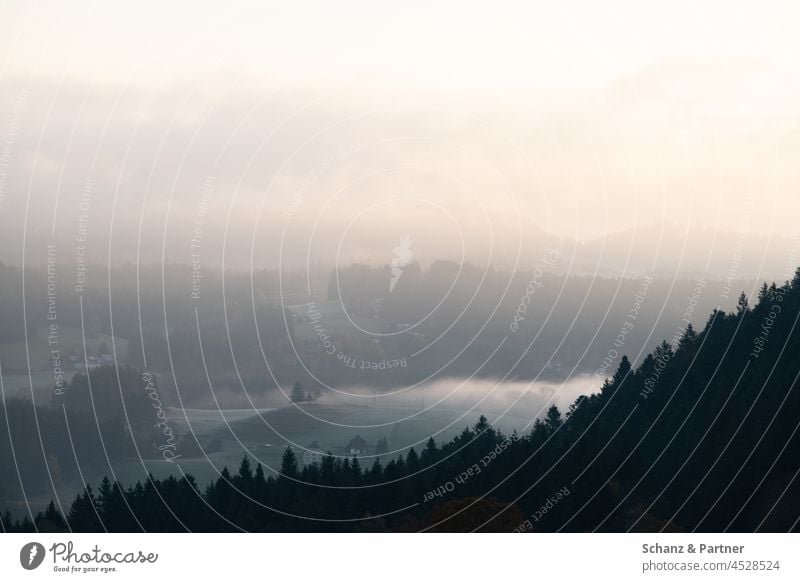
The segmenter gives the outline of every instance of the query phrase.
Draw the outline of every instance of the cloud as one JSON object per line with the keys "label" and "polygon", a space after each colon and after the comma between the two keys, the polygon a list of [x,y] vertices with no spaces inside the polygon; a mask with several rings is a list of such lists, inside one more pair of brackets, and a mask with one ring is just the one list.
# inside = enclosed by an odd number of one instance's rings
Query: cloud
{"label": "cloud", "polygon": [[20,261],[26,202],[29,261],[37,262],[43,243],[55,238],[68,254],[74,242],[81,192],[88,178],[94,182],[89,231],[89,257],[104,262],[111,246],[113,263],[130,260],[187,262],[205,182],[214,177],[202,230],[203,264],[241,267],[360,261],[385,263],[394,243],[407,234],[416,240],[418,259],[453,258],[512,267],[518,254],[542,245],[542,231],[581,242],[657,222],[698,223],[712,229],[748,230],[766,235],[794,235],[793,211],[798,209],[800,135],[795,107],[800,87],[792,71],[756,57],[662,61],[609,79],[604,85],[534,93],[530,87],[505,95],[421,85],[398,91],[365,83],[345,85],[340,78],[327,85],[280,81],[267,76],[220,69],[189,80],[144,84],[14,76],[3,79],[1,105],[10,112],[21,91],[26,93],[26,105],[6,176],[0,239],[4,261]]}

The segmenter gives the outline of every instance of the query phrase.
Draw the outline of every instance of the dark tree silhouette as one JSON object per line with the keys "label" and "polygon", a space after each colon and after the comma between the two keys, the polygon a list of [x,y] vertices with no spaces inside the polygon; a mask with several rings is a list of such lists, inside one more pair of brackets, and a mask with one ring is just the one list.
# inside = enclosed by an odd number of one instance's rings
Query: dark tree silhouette
{"label": "dark tree silhouette", "polygon": [[293,403],[297,403],[302,402],[307,400],[307,395],[300,382],[295,382],[292,389],[290,397]]}
{"label": "dark tree silhouette", "polygon": [[[420,454],[414,449],[362,468],[359,459],[325,455],[320,463],[300,468],[292,448],[285,449],[278,478],[266,477],[260,463],[254,472],[246,456],[233,477],[227,468],[201,492],[191,476],[148,479],[126,489],[108,479],[79,493],[63,518],[54,502],[39,514],[16,517],[5,511],[0,521],[3,531],[281,531],[512,531],[529,521],[531,531],[797,531],[800,520],[800,357],[800,269],[790,283],[762,288],[758,304],[751,309],[744,295],[735,314],[714,310],[701,332],[688,325],[674,346],[664,341],[635,366],[625,357],[599,393],[579,396],[564,416],[554,405],[524,434],[503,435],[484,417],[439,447],[431,437]],[[8,403],[13,430],[21,432],[34,411],[31,404]],[[764,318],[772,315],[768,335],[764,335]],[[388,457],[388,445],[383,437],[378,445]]]}

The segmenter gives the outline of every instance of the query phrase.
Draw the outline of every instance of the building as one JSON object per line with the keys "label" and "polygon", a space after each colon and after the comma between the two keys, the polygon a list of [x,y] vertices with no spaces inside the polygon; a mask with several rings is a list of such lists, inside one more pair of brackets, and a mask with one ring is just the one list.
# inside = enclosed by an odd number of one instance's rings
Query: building
{"label": "building", "polygon": [[303,461],[304,465],[310,465],[316,463],[321,463],[322,459],[324,455],[319,445],[315,439],[306,448],[303,453]]}
{"label": "building", "polygon": [[346,452],[348,456],[360,456],[364,455],[368,453],[367,448],[367,443],[357,434],[348,444],[346,447]]}

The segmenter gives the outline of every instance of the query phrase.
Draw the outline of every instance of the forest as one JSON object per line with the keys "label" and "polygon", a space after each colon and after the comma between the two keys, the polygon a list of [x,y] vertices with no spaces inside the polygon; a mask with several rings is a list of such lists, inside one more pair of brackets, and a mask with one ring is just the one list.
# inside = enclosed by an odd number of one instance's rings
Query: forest
{"label": "forest", "polygon": [[[369,460],[331,454],[301,468],[297,451],[286,447],[279,472],[269,474],[245,455],[238,467],[222,470],[214,481],[199,484],[189,473],[122,484],[107,477],[79,492],[70,505],[60,508],[56,499],[43,511],[21,517],[5,512],[1,520],[4,532],[182,531],[311,531],[654,532],[658,531],[739,532],[797,531],[800,520],[800,397],[797,386],[800,370],[800,268],[790,282],[762,286],[753,305],[743,293],[733,311],[712,310],[703,326],[684,325],[675,342],[663,341],[636,366],[624,355],[598,393],[578,397],[565,411],[553,406],[525,433],[503,434],[482,416],[450,441],[438,443],[431,437],[423,448]],[[29,405],[10,414],[34,416]],[[3,448],[4,466],[14,466]],[[89,415],[73,402],[76,413]]]}

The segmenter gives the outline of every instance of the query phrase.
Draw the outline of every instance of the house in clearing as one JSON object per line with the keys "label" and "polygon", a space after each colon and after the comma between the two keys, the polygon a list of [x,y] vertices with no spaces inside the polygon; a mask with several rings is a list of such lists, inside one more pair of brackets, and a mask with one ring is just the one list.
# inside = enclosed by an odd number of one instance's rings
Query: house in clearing
{"label": "house in clearing", "polygon": [[357,434],[348,444],[346,447],[346,452],[348,456],[362,456],[368,453],[367,443]]}
{"label": "house in clearing", "polygon": [[303,453],[303,461],[304,465],[310,465],[316,463],[321,463],[322,459],[324,455],[317,441],[314,440],[307,446]]}

